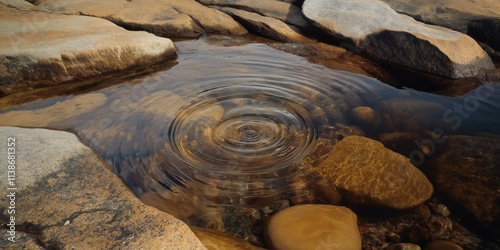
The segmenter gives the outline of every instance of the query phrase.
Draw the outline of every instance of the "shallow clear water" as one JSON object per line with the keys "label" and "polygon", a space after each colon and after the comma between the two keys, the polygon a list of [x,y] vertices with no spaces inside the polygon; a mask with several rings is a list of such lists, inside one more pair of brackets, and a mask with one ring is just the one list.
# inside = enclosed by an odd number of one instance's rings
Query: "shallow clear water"
{"label": "shallow clear water", "polygon": [[[408,132],[422,137],[437,127],[450,134],[500,133],[499,103],[500,87],[491,83],[458,98],[445,97],[404,89],[397,89],[368,77],[348,72],[332,70],[309,62],[304,58],[278,51],[264,44],[236,41],[218,37],[176,43],[179,49],[178,64],[167,70],[108,87],[74,95],[53,97],[0,111],[0,123],[27,126],[39,126],[71,130],[112,165],[114,170],[143,200],[194,224],[228,229],[231,223],[243,226],[241,214],[263,213],[262,209],[277,210],[289,204],[314,201],[314,170],[338,139],[350,134],[361,134],[377,139],[380,135],[395,132]],[[358,122],[352,115],[352,109],[359,106],[369,107],[379,114],[379,122],[373,124]],[[398,150],[403,153],[419,148],[414,145],[406,145]],[[456,104],[467,108],[461,113]],[[237,217],[225,216],[231,213]]]}

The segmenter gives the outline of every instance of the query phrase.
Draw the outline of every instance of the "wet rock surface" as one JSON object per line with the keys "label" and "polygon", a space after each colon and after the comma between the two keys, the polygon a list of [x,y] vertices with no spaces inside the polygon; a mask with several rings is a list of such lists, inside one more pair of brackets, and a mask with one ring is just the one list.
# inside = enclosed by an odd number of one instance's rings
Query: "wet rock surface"
{"label": "wet rock surface", "polygon": [[350,210],[344,207],[328,205],[298,205],[283,210],[273,215],[267,222],[265,232],[267,246],[271,249],[307,249],[313,246],[317,249],[361,249],[361,240],[358,228],[356,215]]}
{"label": "wet rock surface", "polygon": [[435,26],[431,26],[418,22],[407,16],[399,14],[382,1],[349,1],[305,0],[303,7],[303,12],[308,19],[330,35],[353,45],[370,56],[403,66],[451,78],[469,77],[477,75],[485,69],[490,69],[494,68],[490,58],[473,39],[458,32]]}
{"label": "wet rock surface", "polygon": [[436,244],[431,242],[437,241],[453,247],[452,249],[461,249],[456,246],[466,249],[500,249],[496,243],[487,241],[465,228],[461,220],[452,208],[451,215],[439,213],[438,206],[444,206],[438,198],[433,197],[424,203],[412,209],[399,212],[379,211],[375,210],[367,213],[357,210],[360,231],[363,241],[363,249],[384,249],[389,246],[402,243],[416,245],[423,249],[429,244]]}
{"label": "wet rock surface", "polygon": [[500,208],[498,205],[500,202],[500,171],[498,166],[500,151],[500,140],[489,138],[469,136],[449,136],[446,141],[439,145],[436,151],[425,164],[427,169],[430,173],[430,177],[435,186],[437,191],[452,200],[458,207],[463,209],[486,229],[488,234],[495,239],[500,239],[500,232],[498,228],[500,221]]}
{"label": "wet rock surface", "polygon": [[343,199],[353,204],[398,209],[410,208],[419,205],[429,198],[433,192],[433,187],[422,172],[416,168],[410,163],[409,159],[390,150],[386,149],[381,143],[370,139],[358,136],[347,136],[335,145],[325,161],[323,161],[319,167],[321,178],[331,179]]}
{"label": "wet rock surface", "polygon": [[[418,84],[457,85],[448,87],[458,96],[489,81],[498,81],[497,70],[484,71],[492,66],[488,57],[468,35],[493,56],[498,54],[498,6],[494,0],[485,0],[480,4],[466,0],[450,2],[421,0],[407,3],[396,0],[375,1],[323,1],[303,0],[231,0],[145,1],[41,0],[30,3],[20,0],[0,0],[0,35],[5,36],[0,69],[6,76],[0,83],[0,94],[18,90],[11,83],[16,76],[23,87],[60,83],[113,71],[163,62],[176,52],[172,42],[144,32],[127,31],[118,27],[144,31],[169,38],[196,38],[208,33],[235,35],[203,37],[198,41],[176,42],[186,56],[171,62],[180,66],[143,81],[136,79],[115,87],[102,79],[106,86],[85,88],[77,83],[71,92],[34,89],[32,98],[19,95],[0,100],[2,108],[39,99],[44,93],[59,97],[0,112],[0,125],[41,126],[74,131],[114,167],[142,202],[162,211],[141,204],[114,175],[93,167],[108,167],[90,152],[79,154],[81,145],[73,135],[71,143],[61,142],[54,133],[33,146],[33,165],[63,166],[46,176],[36,168],[30,168],[29,190],[21,191],[30,198],[19,202],[22,207],[37,205],[47,207],[20,218],[19,244],[8,245],[8,249],[107,248],[254,249],[283,246],[292,249],[305,242],[305,247],[331,248],[336,246],[369,249],[442,249],[498,249],[498,140],[466,136],[450,136],[450,142],[440,141],[436,148],[427,142],[436,139],[436,127],[447,133],[499,132],[495,118],[498,109],[494,101],[469,94],[456,98],[432,96],[416,91],[380,87],[377,81],[357,74],[373,76],[385,83],[401,83],[398,73],[363,57],[447,77],[479,76],[453,81],[433,76],[412,79]],[[285,222],[302,219],[306,233],[291,234],[296,225],[265,231],[265,223],[276,224],[282,213],[303,207],[307,203],[324,203],[349,206],[354,212],[318,212],[319,206],[284,218]],[[404,158],[365,137],[348,146],[351,135],[372,136],[406,156],[419,149],[425,159],[426,172],[438,191],[438,196],[425,201],[432,194],[432,187],[424,176]],[[292,151],[258,158],[248,149],[281,138],[294,138],[285,148],[300,149],[300,161],[278,158]],[[444,115],[457,105],[475,105],[480,107],[462,117],[457,131]],[[317,65],[295,64],[297,58],[278,54],[262,43],[334,69],[357,73],[329,73]],[[234,118],[241,110],[247,118],[258,113],[260,117],[243,126]],[[172,146],[185,150],[188,156],[172,164]],[[295,114],[300,121],[314,120],[315,128],[285,122]],[[336,237],[307,234],[323,230],[317,224],[328,224],[324,232],[340,229]],[[55,52],[56,56],[38,67],[34,56]],[[256,82],[258,86],[229,88],[218,91],[213,82],[223,82],[223,87]],[[292,171],[271,168],[281,162],[297,162]],[[278,122],[269,119],[277,107],[286,107]],[[243,149],[244,157],[212,146],[219,143],[234,151]],[[188,228],[169,214],[191,224],[215,229]],[[322,20],[310,17],[313,2],[320,3],[316,10]],[[285,44],[246,35],[247,31]],[[270,172],[255,174],[251,168],[263,167]],[[177,145],[169,138],[176,129],[179,135]],[[13,62],[12,52],[27,52]],[[198,168],[185,167],[185,161],[193,160]],[[208,41],[220,41],[220,48],[211,47]],[[242,204],[246,206],[218,206],[213,204]],[[239,240],[220,231],[230,232],[243,239]],[[40,154],[57,162],[50,165]],[[232,48],[259,42],[236,51]],[[325,29],[333,21],[341,26]],[[221,121],[224,129],[213,129]],[[473,233],[489,237],[486,241]],[[181,87],[164,89],[173,84]],[[60,146],[51,146],[55,139]],[[8,244],[2,237],[0,245]],[[160,70],[148,69],[148,74]]]}

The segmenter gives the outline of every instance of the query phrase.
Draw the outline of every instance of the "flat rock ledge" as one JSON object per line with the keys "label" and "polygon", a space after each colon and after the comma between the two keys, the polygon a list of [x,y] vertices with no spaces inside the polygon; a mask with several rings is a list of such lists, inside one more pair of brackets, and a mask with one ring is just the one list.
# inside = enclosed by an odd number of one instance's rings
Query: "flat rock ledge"
{"label": "flat rock ledge", "polygon": [[[18,188],[14,190],[3,189],[0,201],[0,211],[2,211],[2,225],[15,221],[16,242],[12,243],[5,237],[1,237],[0,244],[7,249],[206,249],[186,224],[170,215],[143,204],[129,190],[123,182],[108,169],[106,164],[89,148],[79,142],[76,136],[70,133],[43,129],[29,129],[13,127],[0,127],[0,137],[5,143],[1,144],[0,150],[2,155],[7,155],[7,141],[11,142],[9,148],[15,148],[15,176],[12,183],[8,183],[6,172],[8,168],[6,159],[0,163],[1,171],[0,186]],[[8,235],[7,230],[2,230],[2,235]]]}
{"label": "flat rock ledge", "polygon": [[472,77],[482,73],[486,70],[495,68],[492,61],[484,50],[469,36],[446,28],[425,24],[405,15],[399,14],[386,3],[378,0],[357,0],[353,1],[341,0],[306,0],[303,5],[302,10],[306,18],[319,28],[328,34],[346,43],[353,45],[362,52],[374,58],[398,65],[449,78],[455,78]]}
{"label": "flat rock ledge", "polygon": [[128,31],[104,19],[91,17],[56,14],[44,11],[26,2],[22,4],[18,1],[1,1],[0,7],[0,91],[5,94],[24,88],[39,85],[58,84],[62,82],[71,81],[137,66],[144,66],[160,62],[175,56],[176,48],[170,39],[153,36],[155,35],[142,31]]}

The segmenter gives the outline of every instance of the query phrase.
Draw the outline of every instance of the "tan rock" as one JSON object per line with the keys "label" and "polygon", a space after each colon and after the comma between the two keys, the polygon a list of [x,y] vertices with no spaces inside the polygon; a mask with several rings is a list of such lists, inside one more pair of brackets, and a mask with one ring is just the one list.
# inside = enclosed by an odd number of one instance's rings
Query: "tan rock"
{"label": "tan rock", "polygon": [[486,69],[494,68],[492,61],[486,53],[471,37],[452,30],[419,22],[408,16],[397,13],[382,1],[364,0],[349,1],[345,0],[306,0],[303,5],[303,14],[316,26],[330,35],[353,45],[362,52],[378,59],[417,70],[451,78],[459,78],[475,76],[481,73]]}
{"label": "tan rock", "polygon": [[246,0],[240,0],[236,1],[232,0],[197,0],[201,3],[208,5],[213,5],[223,7],[227,7],[231,8],[244,10],[258,14],[264,16],[269,17],[280,20],[288,24],[305,31],[311,31],[309,30],[314,27],[305,19],[300,8],[296,6],[289,3],[281,2],[273,0],[262,0],[258,1]]}
{"label": "tan rock", "polygon": [[226,14],[204,6],[194,0],[185,0],[181,1],[169,0],[155,0],[129,1],[123,0],[106,2],[95,0],[79,0],[75,1],[55,0],[40,0],[37,5],[58,13],[77,14],[100,17],[104,18],[124,27],[136,30],[144,30],[160,36],[171,37],[192,38],[201,36],[205,31],[208,32],[239,35],[247,32],[244,28]]}
{"label": "tan rock", "polygon": [[264,248],[257,247],[251,244],[247,241],[222,232],[217,230],[197,227],[191,226],[190,228],[193,232],[198,238],[205,246],[209,250],[220,250],[225,249],[229,250],[233,249],[246,250],[259,250]]}
{"label": "tan rock", "polygon": [[267,247],[272,249],[361,249],[361,239],[357,223],[357,216],[350,210],[344,207],[328,205],[309,205],[299,205],[287,208],[273,215],[268,221],[265,228],[265,235]]}
{"label": "tan rock", "polygon": [[403,209],[417,206],[429,198],[433,192],[433,187],[424,174],[410,163],[409,159],[384,147],[381,143],[364,137],[356,136],[348,136],[336,144],[333,148],[327,159],[319,166],[320,173],[323,177],[334,181],[336,187],[344,199],[354,204],[394,208],[395,209]]}
{"label": "tan rock", "polygon": [[500,29],[500,5],[498,0],[483,0],[479,2],[474,0],[449,1],[443,0],[419,0],[418,2],[397,0],[383,0],[399,13],[405,14],[411,16],[417,20],[427,23],[441,26],[456,30],[469,35],[478,41],[486,44],[490,46],[495,50],[500,51],[500,33],[494,31]]}
{"label": "tan rock", "polygon": [[145,32],[132,32],[119,27],[108,21],[91,17],[63,15],[39,11],[23,11],[0,4],[0,48],[0,91],[8,93],[27,86],[58,84],[62,82],[80,79],[108,72],[125,69],[130,67],[147,65],[165,60],[174,56],[176,49],[171,41],[165,38],[160,38]]}
{"label": "tan rock", "polygon": [[369,124],[374,126],[378,126],[380,123],[380,117],[377,112],[372,109],[372,108],[365,106],[359,106],[351,110],[351,114],[355,120],[362,123]]}
{"label": "tan rock", "polygon": [[[6,141],[8,137],[16,137],[16,177],[15,181],[16,193],[16,225],[31,225],[29,230],[37,236],[37,242],[47,248],[68,249],[206,249],[190,230],[188,226],[170,215],[143,204],[136,198],[119,178],[106,168],[108,167],[92,150],[80,143],[75,135],[65,132],[40,129],[29,129],[10,127],[0,127],[0,137]],[[4,195],[0,200],[0,209],[4,212],[3,216],[8,216],[6,206],[8,197]],[[7,143],[0,147],[1,154],[7,155]],[[8,187],[7,178],[0,178],[0,185]],[[7,169],[7,161],[2,161],[0,165],[1,169]]]}
{"label": "tan rock", "polygon": [[282,21],[271,17],[262,16],[258,14],[242,10],[226,7],[221,7],[220,10],[227,13],[243,25],[249,31],[258,35],[278,41],[284,42],[299,41],[305,41],[310,40],[303,36],[295,30],[290,26]]}

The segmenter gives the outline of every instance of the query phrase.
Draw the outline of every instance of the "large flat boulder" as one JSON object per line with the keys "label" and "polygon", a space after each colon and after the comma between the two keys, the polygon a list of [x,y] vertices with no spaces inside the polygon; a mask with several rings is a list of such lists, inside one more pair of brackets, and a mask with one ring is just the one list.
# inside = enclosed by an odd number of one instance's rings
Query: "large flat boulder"
{"label": "large flat boulder", "polygon": [[75,14],[100,17],[111,21],[128,29],[147,31],[157,35],[172,38],[195,38],[201,36],[206,32],[238,35],[246,33],[246,30],[229,16],[219,11],[204,6],[194,0],[185,0],[181,1],[171,0],[154,0],[132,1],[123,0],[113,1],[85,0],[68,1],[64,0],[39,0],[36,5],[58,13]]}
{"label": "large flat boulder", "polygon": [[[9,163],[9,173],[0,178],[0,186],[5,187],[0,200],[0,209],[4,218],[9,218],[8,224],[14,224],[17,242],[13,243],[8,240],[3,242],[8,249],[22,246],[26,249],[175,249],[206,249],[186,224],[170,215],[143,204],[131,192],[120,179],[109,170],[107,165],[89,148],[82,144],[75,135],[65,132],[42,129],[29,129],[13,127],[0,127],[0,137],[4,143],[0,147],[0,153],[5,156],[14,151],[15,163]],[[3,173],[7,174],[8,164],[7,160],[3,160],[0,164]]]}
{"label": "large flat boulder", "polygon": [[7,93],[29,86],[57,84],[67,81],[75,80],[132,67],[147,65],[165,60],[174,56],[176,49],[171,40],[154,36],[146,32],[136,32],[128,31],[106,20],[91,17],[56,14],[35,10],[20,9],[20,7],[10,7],[0,3],[0,91]]}
{"label": "large flat boulder", "polygon": [[399,13],[409,15],[416,19],[416,20],[445,27],[467,34],[475,39],[476,41],[484,43],[496,50],[500,52],[500,2],[497,0],[480,0],[482,1],[468,0],[451,1],[441,0],[422,0],[416,1],[394,0],[383,0]]}
{"label": "large flat boulder", "polygon": [[431,197],[434,188],[424,174],[410,163],[409,159],[384,147],[380,142],[367,138],[359,136],[347,136],[336,144],[333,147],[327,158],[319,165],[320,179],[329,180],[335,185],[331,189],[335,189],[341,194],[343,199],[353,204],[359,205],[392,208],[393,209],[404,209],[414,207],[422,203]]}
{"label": "large flat boulder", "polygon": [[491,69],[495,67],[490,58],[472,38],[459,32],[448,29],[419,22],[408,16],[397,13],[386,3],[376,0],[357,0],[353,1],[341,0],[306,0],[303,5],[303,13],[312,23],[330,35],[345,42],[352,44],[362,52],[377,59],[413,69],[451,78],[471,77],[482,73],[484,69]]}

